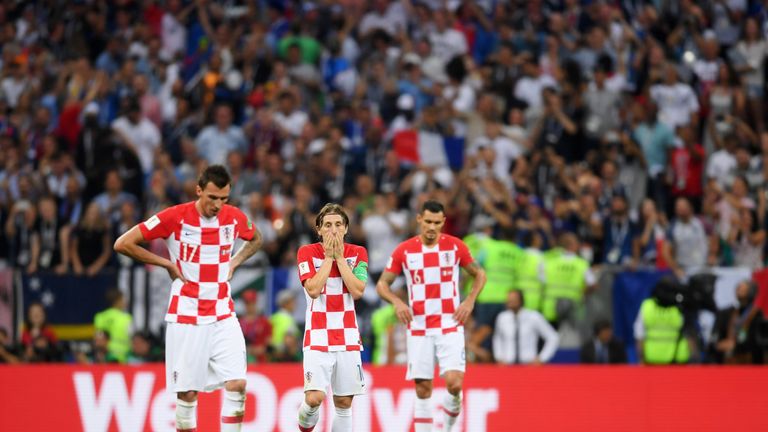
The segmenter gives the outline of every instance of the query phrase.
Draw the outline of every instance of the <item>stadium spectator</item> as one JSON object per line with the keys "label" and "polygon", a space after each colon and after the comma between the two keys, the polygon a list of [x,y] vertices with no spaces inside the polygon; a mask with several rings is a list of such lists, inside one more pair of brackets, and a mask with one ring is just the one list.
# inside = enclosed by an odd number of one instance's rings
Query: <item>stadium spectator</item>
{"label": "stadium spectator", "polygon": [[[507,310],[500,313],[496,319],[496,330],[493,336],[493,354],[496,361],[502,364],[528,364],[539,365],[549,362],[556,352],[559,341],[559,337],[556,331],[544,318],[539,312],[524,308],[524,299],[522,291],[514,290],[508,293]],[[539,338],[544,340],[544,346],[539,350]]]}
{"label": "stadium spectator", "polygon": [[695,272],[703,268],[710,257],[708,243],[707,234],[701,221],[694,216],[691,204],[686,198],[678,198],[675,202],[675,217],[671,222],[668,234],[668,238],[664,248],[664,258],[674,272],[680,277],[687,273]]}
{"label": "stadium spectator", "polygon": [[110,223],[117,223],[120,219],[121,206],[125,203],[129,203],[134,207],[139,204],[137,198],[124,190],[124,184],[119,172],[117,169],[111,169],[106,173],[104,183],[104,191],[93,198],[92,202],[98,205],[102,216],[106,216]]}
{"label": "stadium spectator", "polygon": [[100,312],[95,315],[93,325],[96,330],[106,333],[110,339],[107,348],[109,356],[119,362],[126,363],[129,354],[132,320],[132,316],[124,310],[127,308],[124,294],[116,289],[111,289],[107,291],[106,300],[109,307],[105,310]]}
{"label": "stadium spectator", "polygon": [[627,362],[627,354],[623,343],[614,337],[611,322],[607,320],[599,320],[594,325],[593,338],[582,345],[580,352],[580,359],[581,363],[594,364],[621,364]]}
{"label": "stadium spectator", "polygon": [[11,364],[15,364],[21,362],[16,348],[13,344],[8,332],[5,328],[0,328],[0,363]]}
{"label": "stadium spectator", "polygon": [[96,330],[89,346],[84,350],[76,352],[75,358],[78,363],[83,364],[96,364],[117,363],[118,359],[113,356],[109,349],[110,340],[109,333],[101,330]]}
{"label": "stadium spectator", "polygon": [[300,353],[299,329],[293,316],[296,302],[295,297],[295,293],[290,290],[283,290],[278,294],[277,301],[279,308],[270,318],[270,322],[272,326],[272,337],[270,343],[272,354],[273,361],[295,361],[299,359]]}
{"label": "stadium spectator", "polygon": [[69,239],[69,253],[74,274],[78,275],[95,276],[106,266],[112,254],[111,246],[112,240],[108,227],[108,223],[98,204],[94,202],[88,206],[82,219],[72,233]]}
{"label": "stadium spectator", "polygon": [[203,128],[195,140],[197,148],[198,154],[204,158],[211,165],[227,163],[227,157],[229,153],[234,151],[241,152],[245,152],[246,142],[245,135],[240,127],[232,124],[233,118],[231,107],[227,105],[221,104],[214,109],[214,123]]}
{"label": "stadium spectator", "polygon": [[246,350],[249,363],[266,363],[268,356],[268,349],[272,334],[272,325],[268,319],[262,315],[258,304],[256,291],[249,289],[244,292],[241,297],[246,305],[245,313],[239,317],[240,327],[242,328],[246,343]]}
{"label": "stadium spectator", "polygon": [[45,362],[58,361],[61,359],[58,345],[58,339],[52,327],[48,324],[46,311],[41,303],[33,303],[29,305],[21,337],[21,347],[23,350],[23,357],[25,362]]}
{"label": "stadium spectator", "polygon": [[[371,316],[371,326],[374,340],[373,345],[372,363],[375,365],[388,365],[405,364],[407,360],[406,345],[407,331],[407,327],[398,320],[393,306],[390,304],[386,304],[379,307]],[[402,288],[393,292],[403,301],[407,301],[408,291]]]}
{"label": "stadium spectator", "polygon": [[731,364],[763,364],[764,354],[764,347],[759,344],[758,337],[759,328],[764,321],[763,312],[755,305],[754,301],[757,294],[757,286],[751,281],[742,281],[736,287],[736,305],[718,311],[717,318],[712,333],[710,352],[715,362]]}
{"label": "stadium spectator", "polygon": [[134,333],[131,339],[131,347],[127,357],[127,364],[142,364],[146,363],[159,362],[163,360],[162,352],[156,344],[154,336],[151,333],[144,331]]}

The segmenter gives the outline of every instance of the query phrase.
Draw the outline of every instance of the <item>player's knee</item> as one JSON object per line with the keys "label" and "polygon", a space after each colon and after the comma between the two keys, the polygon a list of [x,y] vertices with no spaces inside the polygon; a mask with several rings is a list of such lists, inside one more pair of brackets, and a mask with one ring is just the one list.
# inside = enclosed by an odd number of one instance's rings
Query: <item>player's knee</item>
{"label": "player's knee", "polygon": [[178,392],[177,395],[178,398],[186,402],[193,402],[197,400],[197,392],[195,391],[186,391],[184,392]]}
{"label": "player's knee", "polygon": [[320,391],[309,391],[305,393],[305,400],[306,404],[313,408],[321,405],[325,398],[325,394]]}
{"label": "player's knee", "polygon": [[347,409],[351,408],[352,404],[353,397],[351,396],[334,396],[334,404],[336,408]]}
{"label": "player's knee", "polygon": [[244,393],[246,388],[247,381],[242,379],[237,380],[230,380],[225,383],[225,390],[233,392]]}
{"label": "player's knee", "polygon": [[416,381],[416,393],[418,398],[423,399],[430,398],[432,393],[432,381]]}
{"label": "player's knee", "polygon": [[454,395],[458,395],[461,392],[463,383],[461,379],[458,379],[451,382],[447,382],[447,390],[450,394]]}

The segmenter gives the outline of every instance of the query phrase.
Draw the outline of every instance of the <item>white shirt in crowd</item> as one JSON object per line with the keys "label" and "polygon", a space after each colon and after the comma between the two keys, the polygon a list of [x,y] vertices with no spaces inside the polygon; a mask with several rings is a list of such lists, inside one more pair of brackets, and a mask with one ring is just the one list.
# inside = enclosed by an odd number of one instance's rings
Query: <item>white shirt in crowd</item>
{"label": "white shirt in crowd", "polygon": [[706,171],[706,175],[707,179],[713,179],[724,189],[729,187],[733,182],[737,166],[737,162],[735,156],[726,149],[721,149],[713,153],[712,153],[707,162]]}
{"label": "white shirt in crowd", "polygon": [[[525,364],[532,363],[538,355],[540,362],[546,363],[553,357],[557,349],[559,341],[558,334],[539,312],[521,307],[517,314],[508,309],[497,316],[493,338],[493,351],[496,361],[503,364],[511,364],[518,363]],[[538,350],[538,340],[540,336],[546,343],[539,354]]]}
{"label": "white shirt in crowd", "polygon": [[171,60],[175,57],[177,53],[184,53],[186,46],[186,29],[184,25],[180,23],[172,13],[167,12],[162,16],[161,27],[161,32],[162,46],[160,54],[162,59]]}
{"label": "white shirt in crowd", "polygon": [[516,84],[514,91],[514,96],[518,99],[526,102],[529,108],[538,108],[543,105],[542,96],[542,90],[547,87],[556,87],[557,83],[551,76],[545,75],[541,75],[536,78],[526,76],[520,79]]}
{"label": "white shirt in crowd", "polygon": [[651,97],[657,105],[659,109],[658,117],[659,121],[666,124],[674,129],[680,126],[686,125],[690,123],[691,115],[699,111],[699,105],[697,97],[692,88],[686,83],[678,83],[671,85],[661,84],[653,85],[650,90]]}
{"label": "white shirt in crowd", "polygon": [[366,237],[366,241],[369,246],[369,268],[372,273],[378,273],[383,271],[386,266],[388,258],[400,242],[404,240],[404,235],[395,233],[395,228],[399,229],[402,233],[406,227],[408,219],[404,212],[391,211],[385,214],[372,213],[365,217],[362,222],[362,228]]}
{"label": "white shirt in crowd", "polygon": [[445,64],[456,56],[468,53],[468,46],[464,34],[457,30],[449,28],[442,32],[434,31],[429,34],[430,43],[432,47],[432,53],[437,57]]}
{"label": "white shirt in crowd", "polygon": [[304,112],[300,110],[295,110],[287,115],[279,111],[275,113],[273,119],[282,129],[289,133],[292,137],[296,137],[300,135],[308,119],[308,115]]}
{"label": "white shirt in crowd", "polygon": [[144,173],[149,173],[152,169],[155,150],[160,146],[161,136],[157,126],[146,118],[142,117],[138,124],[133,124],[124,116],[116,119],[112,124],[112,129],[121,133],[131,142],[128,145],[136,151],[139,160]]}
{"label": "white shirt in crowd", "polygon": [[215,125],[211,125],[204,128],[198,136],[196,142],[199,154],[207,160],[211,164],[225,164],[228,156],[229,152],[238,150],[245,151],[246,147],[246,139],[244,133],[240,127],[236,126],[231,126],[226,130],[223,131]]}

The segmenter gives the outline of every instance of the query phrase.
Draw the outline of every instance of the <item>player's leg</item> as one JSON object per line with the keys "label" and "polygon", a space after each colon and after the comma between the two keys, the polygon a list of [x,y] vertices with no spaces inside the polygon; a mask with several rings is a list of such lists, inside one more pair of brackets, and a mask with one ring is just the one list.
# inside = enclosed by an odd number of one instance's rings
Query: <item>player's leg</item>
{"label": "player's leg", "polygon": [[303,432],[309,432],[313,430],[318,421],[320,412],[320,407],[326,396],[326,390],[331,381],[331,373],[334,363],[331,353],[308,350],[304,352],[303,367],[304,365],[304,383],[305,397],[300,406],[298,416],[299,429]]}
{"label": "player's leg", "polygon": [[366,393],[360,351],[341,351],[332,354],[336,356],[336,363],[332,373],[332,379],[331,383],[334,396],[335,414],[332,428],[332,432],[351,432],[353,428],[351,404],[354,396]]}
{"label": "player's leg", "polygon": [[204,327],[186,324],[169,323],[166,330],[166,385],[169,391],[176,395],[176,425],[177,431],[193,432],[197,430],[197,392],[205,388],[208,352],[206,352],[208,333]]}
{"label": "player's leg", "polygon": [[463,334],[456,332],[438,337],[436,346],[436,350],[440,371],[440,375],[444,378],[448,392],[442,403],[444,418],[443,423],[444,427],[444,431],[450,431],[457,419],[461,411],[462,401],[462,392],[463,382],[466,365],[465,343]]}
{"label": "player's leg", "polygon": [[414,422],[414,428],[416,432],[427,432],[431,431],[433,422],[432,415],[431,399],[432,389],[432,380],[434,375],[435,359],[435,352],[434,337],[430,336],[417,336],[407,335],[407,344],[408,366],[406,379],[411,380],[415,380],[415,386],[417,398],[415,403]]}
{"label": "player's leg", "polygon": [[212,353],[209,365],[210,372],[208,388],[220,388],[223,382],[224,392],[220,416],[221,432],[236,432],[241,430],[245,409],[246,374],[247,370],[245,342],[242,331],[236,319],[228,318],[207,326],[212,328],[213,334]]}
{"label": "player's leg", "polygon": [[197,392],[195,391],[177,392],[176,409],[176,428],[177,432],[196,432],[197,406]]}
{"label": "player's leg", "polygon": [[415,387],[417,398],[415,403],[414,418],[414,432],[431,432],[433,423],[431,399],[433,384],[432,379],[415,379]]}

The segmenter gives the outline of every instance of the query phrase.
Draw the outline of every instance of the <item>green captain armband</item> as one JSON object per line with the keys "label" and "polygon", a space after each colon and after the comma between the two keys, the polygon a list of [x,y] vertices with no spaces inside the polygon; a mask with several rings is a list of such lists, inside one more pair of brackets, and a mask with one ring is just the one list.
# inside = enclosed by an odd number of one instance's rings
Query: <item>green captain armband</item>
{"label": "green captain armband", "polygon": [[359,262],[353,270],[353,273],[357,278],[365,283],[368,279],[368,264],[365,262]]}

